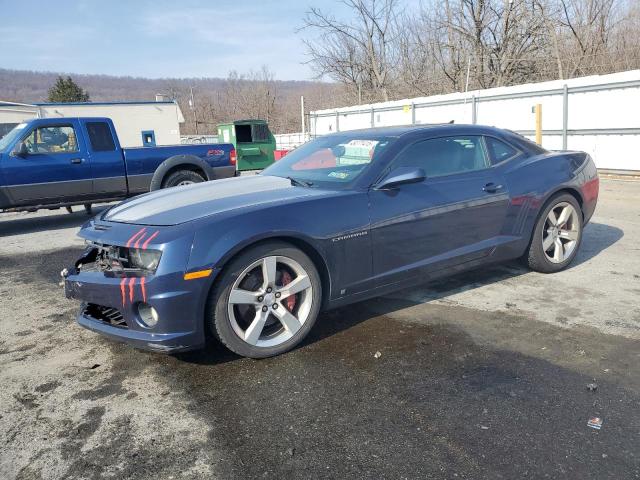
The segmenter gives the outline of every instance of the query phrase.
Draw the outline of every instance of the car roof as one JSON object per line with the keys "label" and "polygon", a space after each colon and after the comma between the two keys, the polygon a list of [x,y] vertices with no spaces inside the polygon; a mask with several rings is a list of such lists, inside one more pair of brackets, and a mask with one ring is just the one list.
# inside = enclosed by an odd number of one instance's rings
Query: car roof
{"label": "car roof", "polygon": [[348,135],[352,138],[366,138],[372,136],[398,137],[412,133],[423,131],[427,132],[453,134],[474,131],[478,133],[504,133],[504,131],[495,127],[481,125],[444,123],[446,124],[429,124],[413,125],[391,126],[342,131],[329,134],[333,136]]}
{"label": "car roof", "polygon": [[111,121],[111,119],[107,117],[84,117],[71,116],[69,117],[51,117],[33,118],[28,121],[35,122],[51,122],[55,123],[62,122],[60,123],[68,122],[72,120],[75,120],[83,122],[98,122]]}

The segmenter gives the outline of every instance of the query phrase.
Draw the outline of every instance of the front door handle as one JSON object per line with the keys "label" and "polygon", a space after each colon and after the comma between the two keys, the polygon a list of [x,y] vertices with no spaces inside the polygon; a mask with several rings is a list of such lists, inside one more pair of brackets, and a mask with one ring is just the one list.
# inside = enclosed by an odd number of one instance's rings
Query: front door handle
{"label": "front door handle", "polygon": [[71,159],[71,163],[74,164],[79,164],[83,163],[84,159],[80,158],[73,158],[75,159]]}
{"label": "front door handle", "polygon": [[483,188],[483,192],[484,191],[488,193],[494,193],[497,191],[502,189],[503,187],[502,185],[493,183],[494,182],[489,182],[491,183],[487,183]]}

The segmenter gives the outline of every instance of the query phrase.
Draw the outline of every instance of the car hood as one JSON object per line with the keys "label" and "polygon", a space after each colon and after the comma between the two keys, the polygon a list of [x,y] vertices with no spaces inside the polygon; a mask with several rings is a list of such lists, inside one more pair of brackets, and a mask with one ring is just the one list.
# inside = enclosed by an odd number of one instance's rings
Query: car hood
{"label": "car hood", "polygon": [[254,208],[266,204],[321,194],[322,190],[292,186],[290,180],[274,176],[252,175],[254,176],[239,177],[176,187],[156,191],[130,199],[106,211],[101,220],[113,222],[163,226],[174,225],[187,222],[211,215],[242,209]]}

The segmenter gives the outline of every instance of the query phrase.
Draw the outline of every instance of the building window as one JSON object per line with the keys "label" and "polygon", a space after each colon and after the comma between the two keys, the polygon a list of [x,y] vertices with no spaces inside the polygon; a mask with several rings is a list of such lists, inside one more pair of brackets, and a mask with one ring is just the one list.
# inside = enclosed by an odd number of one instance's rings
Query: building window
{"label": "building window", "polygon": [[154,130],[149,130],[151,131],[142,131],[142,143],[144,147],[154,147],[156,146],[155,135]]}

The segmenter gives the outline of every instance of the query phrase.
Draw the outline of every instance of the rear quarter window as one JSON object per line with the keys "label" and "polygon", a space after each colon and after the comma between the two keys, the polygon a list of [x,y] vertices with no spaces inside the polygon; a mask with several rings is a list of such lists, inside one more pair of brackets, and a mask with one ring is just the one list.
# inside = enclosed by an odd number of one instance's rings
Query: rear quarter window
{"label": "rear quarter window", "polygon": [[487,146],[491,165],[495,165],[512,158],[520,152],[510,145],[493,137],[485,137],[485,141]]}
{"label": "rear quarter window", "polygon": [[105,122],[87,122],[86,126],[92,150],[96,152],[107,151],[113,151],[116,149],[115,144],[109,125]]}

